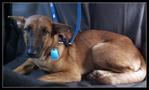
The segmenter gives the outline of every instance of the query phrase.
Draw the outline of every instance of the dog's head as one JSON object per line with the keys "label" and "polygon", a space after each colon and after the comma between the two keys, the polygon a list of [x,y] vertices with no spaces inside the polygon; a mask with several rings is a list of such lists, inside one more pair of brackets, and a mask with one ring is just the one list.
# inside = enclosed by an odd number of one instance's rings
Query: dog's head
{"label": "dog's head", "polygon": [[34,15],[27,18],[26,18],[19,16],[9,16],[9,18],[11,18],[15,20],[17,24],[19,29],[24,33],[24,39],[26,44],[27,50],[27,52],[30,56],[35,57],[40,57],[42,54],[48,52],[45,50],[48,50],[53,47],[55,47],[58,43],[59,42],[68,42],[68,41],[71,37],[71,31],[70,33],[71,27],[69,26],[64,24],[52,23],[50,19],[46,16],[36,15]]}

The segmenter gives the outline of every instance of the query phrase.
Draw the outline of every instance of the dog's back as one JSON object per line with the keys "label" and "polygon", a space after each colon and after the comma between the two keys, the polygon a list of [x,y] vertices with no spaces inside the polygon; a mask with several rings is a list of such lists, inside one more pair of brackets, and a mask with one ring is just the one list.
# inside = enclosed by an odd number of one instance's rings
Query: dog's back
{"label": "dog's back", "polygon": [[[114,33],[100,30],[88,30],[90,31],[81,32],[77,37],[75,43],[78,48],[78,52],[80,56],[80,59],[78,60],[84,60],[82,65],[85,67],[85,71],[83,72],[89,72],[90,69],[91,71],[91,67],[94,69],[103,69],[106,71],[102,71],[96,72],[102,75],[103,72],[107,74],[108,75],[110,74],[111,76],[104,78],[103,77],[99,79],[99,81],[100,81],[107,84],[130,83],[135,82],[142,80],[144,78],[146,74],[146,66],[144,62],[144,60],[141,54],[137,48],[136,48],[131,39],[130,39],[126,36],[119,34]],[[95,76],[95,72],[94,75],[92,76],[97,77],[101,77],[96,75],[98,75],[97,73]],[[84,55],[80,54],[82,53],[86,53]],[[115,74],[117,73],[121,74],[119,75]],[[117,78],[117,80],[113,79],[116,78]],[[98,79],[96,78],[97,81]]]}

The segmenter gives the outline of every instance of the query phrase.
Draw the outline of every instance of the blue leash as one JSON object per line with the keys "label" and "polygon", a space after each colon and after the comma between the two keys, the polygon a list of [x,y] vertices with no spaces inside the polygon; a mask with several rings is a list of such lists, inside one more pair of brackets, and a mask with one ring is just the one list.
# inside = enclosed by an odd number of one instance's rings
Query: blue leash
{"label": "blue leash", "polygon": [[50,5],[50,9],[51,13],[50,13],[52,17],[52,21],[54,22],[58,22],[58,20],[56,14],[55,7],[53,3],[51,1]]}
{"label": "blue leash", "polygon": [[78,10],[77,14],[77,18],[78,16],[77,21],[74,33],[70,40],[68,44],[71,45],[74,41],[74,40],[76,37],[80,29],[81,21],[81,2],[78,2],[77,7],[77,12]]}
{"label": "blue leash", "polygon": [[[77,5],[77,18],[78,16],[76,26],[72,37],[71,38],[68,43],[68,45],[71,45],[74,41],[74,40],[76,37],[80,29],[81,21],[81,2],[78,2]],[[54,22],[58,22],[58,20],[56,16],[54,4],[51,2],[50,5],[51,15]]]}
{"label": "blue leash", "polygon": [[[75,38],[76,38],[77,35],[80,29],[81,19],[81,2],[78,2],[77,7],[77,12],[78,10],[77,14],[77,18],[78,16],[77,21],[74,33],[70,40],[69,41],[66,45],[67,47],[73,43]],[[59,58],[59,53],[57,48],[52,48],[50,52],[50,56],[52,61],[57,61]],[[54,4],[51,2],[50,4],[50,8],[52,19],[54,22],[58,22],[58,20],[56,16]]]}

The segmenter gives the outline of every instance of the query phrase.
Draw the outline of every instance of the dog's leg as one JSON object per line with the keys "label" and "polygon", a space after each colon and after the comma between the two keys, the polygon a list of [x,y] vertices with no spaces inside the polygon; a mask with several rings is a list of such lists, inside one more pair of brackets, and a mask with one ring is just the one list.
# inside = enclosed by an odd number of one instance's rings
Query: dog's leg
{"label": "dog's leg", "polygon": [[[146,74],[146,65],[143,58],[137,51],[134,47],[128,45],[130,44],[125,45],[122,47],[116,44],[108,43],[101,43],[96,45],[92,48],[93,52],[92,51],[93,56],[93,60],[96,66],[97,67],[95,68],[100,70],[95,70],[90,76],[94,79],[102,83],[107,84],[115,84],[130,83],[139,82],[143,80],[145,78]],[[126,47],[128,48],[125,48]]]}
{"label": "dog's leg", "polygon": [[75,74],[71,72],[56,72],[58,73],[54,73],[47,75],[45,75],[39,78],[39,80],[49,82],[61,83],[70,82],[77,82],[81,80],[81,74],[77,73],[79,74]]}
{"label": "dog's leg", "polygon": [[30,72],[34,69],[35,65],[32,61],[33,60],[29,59],[26,61],[21,65],[15,69],[13,70],[16,72],[20,74],[25,74]]}
{"label": "dog's leg", "polygon": [[115,73],[113,73],[109,71],[103,70],[94,70],[93,72],[88,75],[88,77],[90,80],[94,80],[102,84],[113,84],[113,85],[117,83],[118,83],[117,80],[117,78],[113,76],[117,74]]}

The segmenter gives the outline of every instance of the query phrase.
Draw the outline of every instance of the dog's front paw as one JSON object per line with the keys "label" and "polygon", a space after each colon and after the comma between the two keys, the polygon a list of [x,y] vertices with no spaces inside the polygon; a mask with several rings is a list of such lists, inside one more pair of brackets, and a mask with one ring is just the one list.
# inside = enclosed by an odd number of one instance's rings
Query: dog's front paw
{"label": "dog's front paw", "polygon": [[47,76],[43,76],[37,79],[41,81],[47,81],[45,82],[50,81],[55,79],[57,78],[52,78]]}
{"label": "dog's front paw", "polygon": [[20,74],[24,74],[26,72],[20,67],[17,68],[13,70],[13,71]]}

